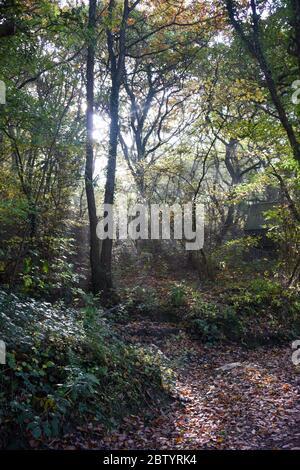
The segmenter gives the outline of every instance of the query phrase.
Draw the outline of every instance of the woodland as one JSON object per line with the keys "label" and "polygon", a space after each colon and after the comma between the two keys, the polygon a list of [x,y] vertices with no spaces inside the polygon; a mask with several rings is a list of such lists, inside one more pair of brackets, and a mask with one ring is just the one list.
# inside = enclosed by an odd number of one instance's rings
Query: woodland
{"label": "woodland", "polygon": [[[88,450],[168,449],[173,450],[300,450],[300,5],[299,0],[0,0],[0,449]],[[204,245],[197,250],[187,250],[185,241],[174,237],[174,213],[170,212],[171,239],[98,238],[97,225],[106,215],[103,204],[114,204],[125,195],[129,204],[192,205],[192,225],[197,204],[204,207]]]}

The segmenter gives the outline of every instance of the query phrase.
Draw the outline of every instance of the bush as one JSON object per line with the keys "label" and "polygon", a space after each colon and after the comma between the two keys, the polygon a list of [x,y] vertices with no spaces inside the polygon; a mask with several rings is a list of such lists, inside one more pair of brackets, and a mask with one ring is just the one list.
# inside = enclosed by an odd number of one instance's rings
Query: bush
{"label": "bush", "polygon": [[245,236],[244,237],[226,241],[219,248],[214,251],[213,257],[214,261],[219,267],[223,269],[230,268],[244,268],[244,265],[250,262],[245,260],[247,259],[251,250],[259,244],[259,238],[255,237]]}
{"label": "bush", "polygon": [[130,314],[135,313],[148,315],[155,314],[160,307],[160,300],[157,292],[154,288],[148,287],[137,286],[133,288],[128,288],[123,291],[123,310]]}
{"label": "bush", "polygon": [[219,293],[219,303],[206,302],[200,294],[194,293],[192,304],[188,310],[184,312],[183,318],[184,324],[188,330],[197,335],[201,340],[206,342],[229,341],[240,342],[246,345],[252,345],[284,342],[299,337],[300,333],[300,304],[298,291],[285,289],[278,283],[268,279],[259,278],[249,282],[225,289],[223,293]]}
{"label": "bush", "polygon": [[156,356],[141,348],[126,345],[114,334],[99,310],[91,306],[81,312],[61,305],[53,306],[47,303],[17,296],[0,290],[0,323],[1,339],[6,342],[7,352],[7,365],[1,365],[0,388],[0,447],[27,447],[29,440],[34,438],[42,442],[51,437],[62,435],[81,423],[96,421],[108,427],[112,426],[125,415],[147,405],[151,396],[164,397],[166,393],[162,383],[162,365],[160,356]]}
{"label": "bush", "polygon": [[240,320],[236,314],[235,310],[227,306],[220,306],[214,303],[204,301],[200,295],[195,295],[193,305],[186,313],[184,317],[184,321],[188,329],[199,336],[202,341],[209,342],[213,342],[227,340],[237,340],[241,335],[242,325]]}
{"label": "bush", "polygon": [[180,283],[176,283],[171,289],[170,298],[170,304],[174,307],[176,308],[184,306],[186,304],[187,296],[187,290],[184,284]]}

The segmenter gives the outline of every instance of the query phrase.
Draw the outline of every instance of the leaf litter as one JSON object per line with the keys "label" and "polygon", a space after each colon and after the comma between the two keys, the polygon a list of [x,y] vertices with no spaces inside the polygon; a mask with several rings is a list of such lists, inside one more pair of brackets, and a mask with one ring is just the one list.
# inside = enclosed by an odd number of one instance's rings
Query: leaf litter
{"label": "leaf litter", "polygon": [[[131,415],[124,419],[121,426],[106,434],[102,427],[98,429],[91,423],[85,430],[81,429],[59,441],[52,441],[52,448],[109,449],[183,449],[296,449],[300,447],[300,404],[299,400],[300,368],[292,363],[290,345],[277,347],[260,347],[254,350],[235,346],[217,346],[205,345],[191,338],[173,324],[164,322],[160,323],[144,319],[139,322],[135,321],[122,328],[122,333],[128,341],[156,348],[165,356],[176,373],[176,381],[173,385],[173,400],[169,406],[154,410],[153,418]],[[151,336],[144,333],[151,330]]]}

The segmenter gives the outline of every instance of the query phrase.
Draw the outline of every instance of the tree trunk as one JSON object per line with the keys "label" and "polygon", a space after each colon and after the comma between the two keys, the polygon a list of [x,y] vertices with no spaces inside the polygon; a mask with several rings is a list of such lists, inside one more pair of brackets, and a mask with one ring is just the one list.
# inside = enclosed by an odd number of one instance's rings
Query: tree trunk
{"label": "tree trunk", "polygon": [[[118,146],[119,118],[119,97],[120,87],[114,83],[112,87],[110,99],[110,114],[111,120],[110,125],[109,148],[108,162],[104,201],[105,204],[113,204],[114,200],[117,150]],[[102,241],[101,260],[101,281],[103,290],[106,291],[113,287],[112,278],[112,239],[108,238]],[[115,81],[115,76],[112,80]]]}
{"label": "tree trunk", "polygon": [[[110,129],[107,174],[105,189],[104,204],[113,204],[114,200],[116,169],[116,162],[118,145],[119,131],[119,110],[120,90],[124,76],[126,45],[126,30],[128,17],[130,12],[129,9],[128,0],[124,0],[123,7],[123,15],[120,27],[119,36],[117,39],[110,28],[107,29],[107,44],[109,56],[110,66],[111,87],[109,104],[110,118]],[[113,241],[109,237],[102,241],[101,258],[101,284],[105,296],[113,286],[112,279],[112,253]],[[108,8],[109,17],[112,21],[114,11],[116,4],[115,0],[110,0]]]}
{"label": "tree trunk", "polygon": [[[89,218],[90,240],[90,260],[92,284],[92,290],[94,294],[98,294],[102,288],[101,283],[100,260],[100,241],[97,236],[96,231],[98,221],[97,217],[96,206],[93,182],[94,164],[93,133],[94,92],[94,84],[95,40],[93,33],[90,39],[87,52],[86,75],[86,91],[87,99],[86,122],[86,156],[85,179],[85,184]],[[90,34],[95,31],[96,19],[96,6],[97,0],[89,0],[89,20],[88,25]]]}

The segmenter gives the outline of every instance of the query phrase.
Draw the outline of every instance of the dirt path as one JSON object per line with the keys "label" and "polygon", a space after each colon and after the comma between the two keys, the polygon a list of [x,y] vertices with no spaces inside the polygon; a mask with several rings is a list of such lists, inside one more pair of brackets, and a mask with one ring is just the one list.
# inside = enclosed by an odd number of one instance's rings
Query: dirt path
{"label": "dirt path", "polygon": [[[130,417],[120,431],[109,436],[102,443],[104,447],[118,449],[150,448],[155,449],[247,449],[284,448],[288,449],[300,447],[300,408],[299,395],[300,377],[299,370],[291,363],[291,348],[260,348],[250,352],[237,347],[212,347],[204,346],[191,339],[174,324],[142,321],[127,325],[125,336],[131,341],[154,346],[160,350],[168,359],[171,366],[177,370],[176,394],[178,398],[168,410],[146,425],[141,417]],[[218,368],[231,363],[241,363],[225,371]]]}
{"label": "dirt path", "polygon": [[[166,410],[156,410],[156,418],[146,423],[144,416],[129,416],[118,430],[104,437],[102,431],[92,428],[85,430],[83,435],[79,432],[66,439],[71,445],[61,443],[55,448],[138,449],[275,449],[300,449],[300,369],[292,364],[290,347],[261,348],[254,350],[247,350],[234,346],[208,347],[188,337],[176,324],[143,320],[120,327],[120,332],[128,340],[151,348],[164,355],[166,362],[176,373],[177,377],[174,387],[174,401]],[[225,364],[229,370],[220,370]]]}

